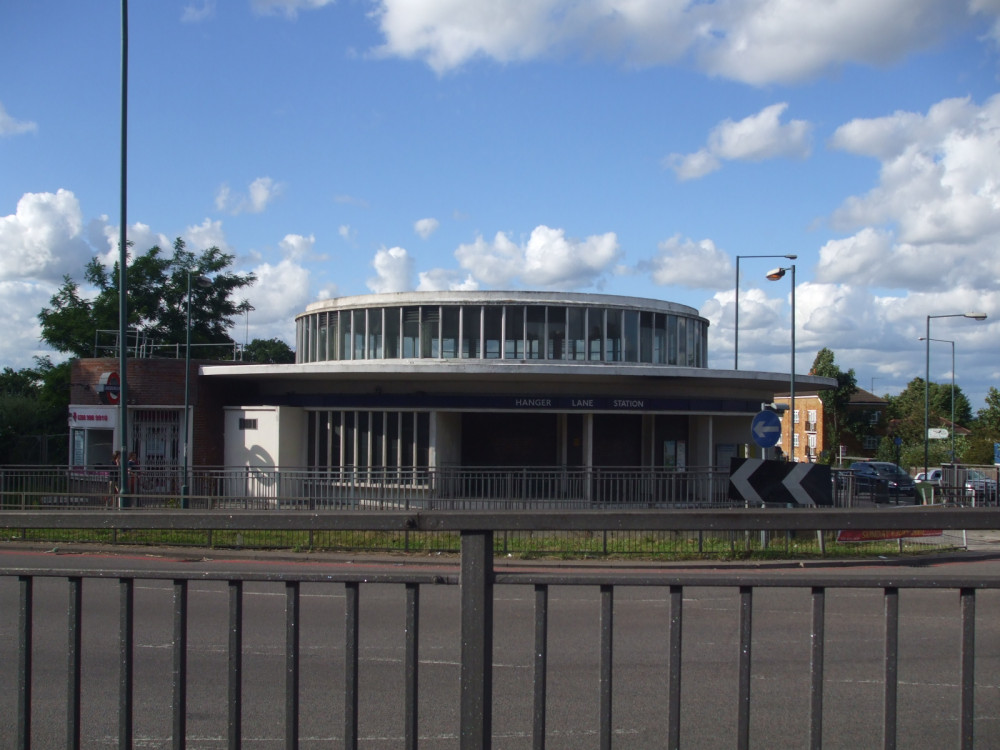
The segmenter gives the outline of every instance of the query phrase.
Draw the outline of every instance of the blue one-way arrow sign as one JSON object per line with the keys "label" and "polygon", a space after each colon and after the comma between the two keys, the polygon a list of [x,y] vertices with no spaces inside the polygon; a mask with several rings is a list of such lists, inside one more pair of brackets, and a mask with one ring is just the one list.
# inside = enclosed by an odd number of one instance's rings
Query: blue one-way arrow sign
{"label": "blue one-way arrow sign", "polygon": [[751,425],[751,432],[755,443],[759,446],[765,448],[773,447],[780,440],[781,434],[781,423],[779,418],[775,412],[765,410],[758,413],[754,418]]}

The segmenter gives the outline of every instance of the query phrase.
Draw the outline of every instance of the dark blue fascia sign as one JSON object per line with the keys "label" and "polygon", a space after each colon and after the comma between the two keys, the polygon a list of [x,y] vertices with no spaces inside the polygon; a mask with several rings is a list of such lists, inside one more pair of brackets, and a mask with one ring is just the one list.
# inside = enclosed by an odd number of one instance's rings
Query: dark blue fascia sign
{"label": "dark blue fascia sign", "polygon": [[758,413],[753,419],[751,426],[752,438],[757,445],[763,448],[767,448],[775,446],[779,441],[781,437],[781,420],[775,412],[765,410]]}

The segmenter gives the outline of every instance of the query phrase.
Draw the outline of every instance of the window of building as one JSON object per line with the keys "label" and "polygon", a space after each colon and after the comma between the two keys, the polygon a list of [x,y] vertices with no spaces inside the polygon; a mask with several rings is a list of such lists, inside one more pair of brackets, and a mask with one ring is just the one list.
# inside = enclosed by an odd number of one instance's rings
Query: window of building
{"label": "window of building", "polygon": [[462,358],[480,359],[480,349],[482,318],[482,309],[478,306],[462,307],[461,335],[462,339]]}
{"label": "window of building", "polygon": [[538,306],[527,306],[525,313],[525,328],[526,350],[525,355],[527,359],[540,359],[544,357],[545,327],[545,320],[546,308]]}
{"label": "window of building", "polygon": [[382,337],[382,319],[383,309],[374,309],[369,311],[368,320],[368,355],[370,358],[379,359],[383,358]]}
{"label": "window of building", "polygon": [[[578,305],[569,306],[452,304],[397,307],[372,307],[319,312],[299,317],[296,330],[297,362],[402,358],[539,359],[663,364],[696,367],[707,367],[706,326],[699,320],[659,312]],[[869,414],[873,424],[879,420],[878,414]]]}
{"label": "window of building", "polygon": [[498,306],[485,306],[483,312],[483,347],[484,357],[488,359],[500,359],[502,351],[503,327],[503,308]]}
{"label": "window of building", "polygon": [[547,333],[548,337],[547,350],[547,359],[556,360],[566,359],[567,314],[566,307],[547,307]]}
{"label": "window of building", "polygon": [[353,345],[353,359],[358,360],[365,359],[366,324],[367,310],[361,309],[353,310],[352,323]]}
{"label": "window of building", "polygon": [[586,309],[577,307],[571,307],[566,310],[568,314],[567,331],[567,342],[566,359],[573,360],[586,360]]}
{"label": "window of building", "polygon": [[242,431],[245,430],[258,430],[258,420],[255,418],[239,418],[239,424],[238,429]]}
{"label": "window of building", "polygon": [[504,359],[525,359],[524,314],[524,307],[519,305],[505,307],[504,326],[504,338],[505,342],[504,353]]}
{"label": "window of building", "polygon": [[397,307],[390,307],[385,309],[384,314],[385,331],[384,336],[384,357],[390,359],[400,358],[401,348],[401,308]]}
{"label": "window of building", "polygon": [[441,351],[442,357],[450,359],[458,357],[459,351],[461,308],[456,306],[444,306],[442,310],[441,333]]}
{"label": "window of building", "polygon": [[417,358],[420,351],[420,308],[415,306],[413,307],[404,307],[402,318],[402,350],[401,355],[403,359]]}
{"label": "window of building", "polygon": [[421,329],[420,336],[421,348],[421,358],[439,358],[440,354],[440,308],[436,306],[426,306],[421,308]]}
{"label": "window of building", "polygon": [[623,360],[627,362],[639,362],[639,312],[633,310],[623,311],[622,335],[623,347]]}

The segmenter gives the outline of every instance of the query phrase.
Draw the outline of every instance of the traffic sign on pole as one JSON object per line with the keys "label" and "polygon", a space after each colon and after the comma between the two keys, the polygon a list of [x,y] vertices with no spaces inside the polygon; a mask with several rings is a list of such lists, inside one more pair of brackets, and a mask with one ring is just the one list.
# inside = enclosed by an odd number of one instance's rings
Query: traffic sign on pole
{"label": "traffic sign on pole", "polygon": [[756,459],[731,458],[728,499],[753,505],[792,506],[833,506],[831,472],[828,466],[803,462],[795,463]]}
{"label": "traffic sign on pole", "polygon": [[751,425],[751,431],[754,442],[759,446],[763,448],[767,448],[775,446],[779,441],[781,437],[781,421],[775,412],[765,410],[758,413],[754,418]]}

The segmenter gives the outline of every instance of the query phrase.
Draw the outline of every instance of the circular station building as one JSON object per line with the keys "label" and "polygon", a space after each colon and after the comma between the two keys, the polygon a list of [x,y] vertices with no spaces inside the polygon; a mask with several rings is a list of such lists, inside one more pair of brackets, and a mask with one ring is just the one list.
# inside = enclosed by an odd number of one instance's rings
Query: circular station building
{"label": "circular station building", "polygon": [[[660,300],[596,294],[551,292],[447,291],[379,294],[338,298],[312,303],[296,320],[296,363],[279,365],[200,364],[199,378],[210,392],[224,394],[224,464],[228,467],[299,467],[308,472],[360,472],[459,471],[467,478],[480,471],[485,478],[502,469],[614,472],[728,470],[730,458],[746,454],[752,417],[789,387],[789,374],[708,369],[707,320],[690,307]],[[803,388],[830,387],[826,378],[796,376]]]}

